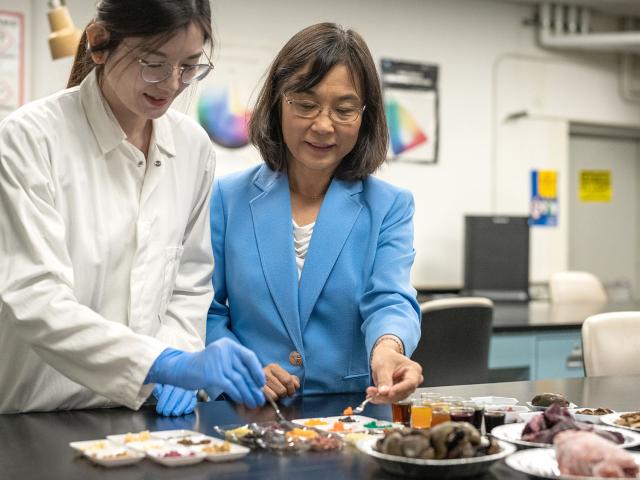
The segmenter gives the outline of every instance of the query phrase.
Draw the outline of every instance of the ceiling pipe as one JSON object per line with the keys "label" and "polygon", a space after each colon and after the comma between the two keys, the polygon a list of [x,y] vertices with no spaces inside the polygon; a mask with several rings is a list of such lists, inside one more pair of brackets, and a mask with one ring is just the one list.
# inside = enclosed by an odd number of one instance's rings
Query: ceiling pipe
{"label": "ceiling pipe", "polygon": [[606,33],[590,33],[589,14],[584,12],[586,8],[582,9],[580,16],[580,24],[579,31],[588,33],[564,33],[564,8],[561,4],[553,6],[549,3],[545,3],[540,6],[539,42],[543,46],[549,48],[569,49],[608,52],[631,52],[640,53],[640,31],[626,31]]}

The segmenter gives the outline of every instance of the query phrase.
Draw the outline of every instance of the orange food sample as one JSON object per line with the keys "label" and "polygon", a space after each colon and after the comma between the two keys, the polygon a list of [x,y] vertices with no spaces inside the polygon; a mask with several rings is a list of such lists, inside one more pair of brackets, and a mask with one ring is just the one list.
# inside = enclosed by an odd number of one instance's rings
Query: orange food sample
{"label": "orange food sample", "polygon": [[351,406],[349,406],[343,410],[343,415],[348,416],[353,415],[353,410]]}
{"label": "orange food sample", "polygon": [[287,437],[294,437],[310,439],[311,438],[315,438],[318,434],[318,433],[312,430],[306,430],[298,428],[294,428],[286,433]]}
{"label": "orange food sample", "polygon": [[344,424],[341,422],[339,421],[334,423],[332,429],[331,429],[328,431],[335,432],[345,432],[343,433],[351,432],[351,429],[346,429],[344,428]]}
{"label": "orange food sample", "polygon": [[316,426],[327,425],[328,423],[322,420],[318,419],[308,419],[304,424],[305,426],[309,426],[311,427]]}

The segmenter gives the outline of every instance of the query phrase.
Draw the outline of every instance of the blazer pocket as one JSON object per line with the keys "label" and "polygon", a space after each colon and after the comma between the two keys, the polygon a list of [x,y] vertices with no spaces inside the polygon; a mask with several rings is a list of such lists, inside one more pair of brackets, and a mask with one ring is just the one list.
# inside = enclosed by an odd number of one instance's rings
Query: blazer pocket
{"label": "blazer pocket", "polygon": [[343,377],[342,379],[343,381],[347,381],[352,380],[365,378],[369,377],[369,373],[362,373],[358,374],[351,374]]}
{"label": "blazer pocket", "polygon": [[165,263],[162,278],[161,297],[158,314],[161,318],[166,312],[174,289],[177,276],[179,271],[180,263],[184,248],[185,247],[179,247],[169,247],[165,249]]}

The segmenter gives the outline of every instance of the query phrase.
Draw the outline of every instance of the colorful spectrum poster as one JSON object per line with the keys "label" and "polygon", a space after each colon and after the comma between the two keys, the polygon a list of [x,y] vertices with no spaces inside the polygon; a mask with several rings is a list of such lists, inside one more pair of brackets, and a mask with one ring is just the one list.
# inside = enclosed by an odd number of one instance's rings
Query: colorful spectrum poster
{"label": "colorful spectrum poster", "polygon": [[612,198],[612,186],[611,171],[607,170],[581,170],[579,174],[579,197],[581,202],[611,202]]}
{"label": "colorful spectrum poster", "polygon": [[251,111],[261,84],[260,79],[268,66],[268,60],[272,55],[271,49],[250,47],[241,45],[225,45],[218,58],[212,58],[215,68],[199,85],[197,102],[193,105],[189,105],[192,113],[208,134],[214,146],[218,160],[238,161],[242,159],[255,157],[255,153],[249,145],[247,124],[251,116]]}
{"label": "colorful spectrum poster", "polygon": [[433,164],[437,162],[438,144],[438,65],[406,62],[387,59],[382,59],[381,63],[385,108],[390,136],[390,146],[388,154],[389,159]]}
{"label": "colorful spectrum poster", "polygon": [[531,198],[530,207],[529,224],[533,226],[557,226],[558,220],[557,170],[531,170]]}
{"label": "colorful spectrum poster", "polygon": [[20,13],[0,11],[0,120],[24,103],[24,16]]}

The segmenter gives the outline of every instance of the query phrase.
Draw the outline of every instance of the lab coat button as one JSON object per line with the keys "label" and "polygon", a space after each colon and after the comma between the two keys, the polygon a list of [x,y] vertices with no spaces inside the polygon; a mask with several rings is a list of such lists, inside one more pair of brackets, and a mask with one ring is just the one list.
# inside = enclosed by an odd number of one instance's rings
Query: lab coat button
{"label": "lab coat button", "polygon": [[289,361],[291,365],[296,366],[302,366],[303,362],[302,357],[300,353],[296,351],[292,351],[289,356]]}
{"label": "lab coat button", "polygon": [[139,161],[137,164],[138,167],[140,167],[144,166],[144,162],[143,161]]}
{"label": "lab coat button", "polygon": [[154,164],[156,167],[160,167],[161,165],[161,161],[158,160],[154,162]]}

